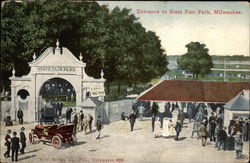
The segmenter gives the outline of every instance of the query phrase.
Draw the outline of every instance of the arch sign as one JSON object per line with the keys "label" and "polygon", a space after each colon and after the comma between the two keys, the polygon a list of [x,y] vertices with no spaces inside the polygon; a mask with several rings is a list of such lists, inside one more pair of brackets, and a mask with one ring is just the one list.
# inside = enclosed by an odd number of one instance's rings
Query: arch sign
{"label": "arch sign", "polygon": [[34,53],[33,61],[29,62],[29,65],[31,69],[29,74],[25,76],[20,77],[16,77],[14,67],[12,73],[14,74],[10,77],[11,83],[11,110],[10,112],[12,116],[10,116],[16,118],[16,114],[19,108],[18,103],[19,96],[18,94],[19,90],[26,90],[29,95],[27,99],[28,105],[27,112],[24,118],[28,121],[38,121],[38,111],[42,104],[40,104],[39,99],[42,97],[39,97],[39,93],[44,83],[48,80],[55,78],[60,78],[64,79],[70,83],[73,87],[75,91],[76,95],[76,106],[86,99],[87,90],[91,89],[93,91],[94,90],[98,93],[93,93],[93,96],[98,97],[98,99],[103,101],[105,95],[104,90],[104,84],[105,80],[103,77],[103,72],[101,72],[101,78],[97,79],[90,77],[85,73],[85,68],[86,64],[82,60],[82,56],[81,54],[78,60],[66,47],[59,48],[59,43],[57,39],[56,47],[50,47],[45,50],[37,59]]}

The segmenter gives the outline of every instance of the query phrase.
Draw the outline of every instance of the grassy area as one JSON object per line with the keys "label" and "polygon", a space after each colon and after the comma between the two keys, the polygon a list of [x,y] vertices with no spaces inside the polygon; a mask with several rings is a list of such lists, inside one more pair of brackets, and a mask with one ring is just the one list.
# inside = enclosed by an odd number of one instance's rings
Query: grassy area
{"label": "grassy area", "polygon": [[68,101],[70,102],[64,101],[62,102],[64,107],[72,107],[76,106],[76,102],[72,101],[74,102]]}
{"label": "grassy area", "polygon": [[[249,75],[250,73],[249,72],[239,71],[226,71],[226,74],[230,75],[235,74]],[[215,70],[211,72],[221,73],[224,73],[224,71],[219,71]]]}
{"label": "grassy area", "polygon": [[105,97],[105,101],[113,101],[123,99],[125,99],[127,95],[138,94],[139,94],[145,90],[149,88],[153,85],[155,85],[152,83],[156,83],[155,84],[160,81],[160,79],[156,79],[151,83],[144,83],[138,84],[135,86],[133,86],[133,89],[131,91],[127,91],[127,88],[131,87],[125,84],[121,85],[120,90],[119,96],[118,93],[118,87],[116,83],[110,83],[109,92],[108,91],[106,86],[105,88],[106,95]]}
{"label": "grassy area", "polygon": [[150,83],[150,84],[154,85],[160,82],[161,79],[159,78],[155,79],[152,79]]}
{"label": "grassy area", "polygon": [[[226,65],[226,68],[229,69],[250,69],[250,65],[230,65],[232,64],[228,65],[230,64]],[[212,68],[217,68],[224,69],[224,65],[222,64],[214,64],[214,67]]]}
{"label": "grassy area", "polygon": [[[198,80],[213,81],[224,81],[224,76],[224,72],[222,71],[212,71],[215,72],[222,73],[223,75],[221,76],[210,76],[212,75],[199,76]],[[170,79],[181,80],[195,80],[191,77],[185,78],[186,77],[182,74],[177,72],[168,72],[167,74],[172,78]],[[225,73],[227,74],[226,80],[229,81],[248,81],[248,80],[244,78],[234,77],[230,76],[233,74],[237,74],[236,72],[229,72]],[[246,72],[245,72],[240,72],[239,74],[250,74]]]}

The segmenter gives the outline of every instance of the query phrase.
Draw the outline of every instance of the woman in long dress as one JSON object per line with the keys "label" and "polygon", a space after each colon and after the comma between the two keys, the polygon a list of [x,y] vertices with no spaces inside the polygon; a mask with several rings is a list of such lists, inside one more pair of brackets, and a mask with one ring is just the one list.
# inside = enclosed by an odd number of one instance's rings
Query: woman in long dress
{"label": "woman in long dress", "polygon": [[169,136],[173,136],[174,134],[174,126],[175,126],[173,122],[171,121],[173,120],[169,120],[168,126],[169,132]]}
{"label": "woman in long dress", "polygon": [[160,137],[162,136],[161,127],[160,119],[158,116],[155,122],[155,131],[154,129],[155,138]]}
{"label": "woman in long dress", "polygon": [[178,110],[176,108],[172,113],[172,120],[174,124],[177,122],[178,118]]}
{"label": "woman in long dress", "polygon": [[169,131],[168,127],[169,121],[166,117],[163,122],[162,135],[162,136],[166,137],[169,136]]}

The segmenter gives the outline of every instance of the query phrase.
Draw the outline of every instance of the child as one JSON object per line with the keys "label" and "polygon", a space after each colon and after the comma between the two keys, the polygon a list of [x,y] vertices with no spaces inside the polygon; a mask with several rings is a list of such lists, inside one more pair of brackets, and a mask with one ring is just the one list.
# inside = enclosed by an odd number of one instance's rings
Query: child
{"label": "child", "polygon": [[235,138],[235,145],[236,155],[236,159],[241,159],[242,157],[243,143],[241,138],[240,137],[240,132],[237,132]]}

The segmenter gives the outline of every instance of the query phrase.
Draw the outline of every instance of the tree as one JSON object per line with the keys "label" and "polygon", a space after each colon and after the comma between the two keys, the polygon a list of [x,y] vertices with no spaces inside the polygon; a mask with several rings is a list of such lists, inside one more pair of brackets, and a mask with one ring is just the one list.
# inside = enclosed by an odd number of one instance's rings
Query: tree
{"label": "tree", "polygon": [[205,44],[202,44],[198,42],[191,42],[185,46],[187,49],[187,53],[182,56],[180,57],[182,58],[178,58],[177,62],[181,69],[192,72],[193,74],[193,78],[197,80],[199,75],[205,75],[211,72],[211,68],[213,67],[212,58],[208,53],[209,49],[208,48],[207,49]]}
{"label": "tree", "polygon": [[67,1],[57,2],[42,2],[38,1],[17,3],[12,1],[2,6],[1,41],[1,47],[2,53],[1,60],[1,69],[7,79],[10,74],[13,67],[15,67],[17,76],[26,75],[29,71],[27,62],[31,61],[34,51],[38,57],[47,47],[55,46],[55,42],[57,38],[60,40],[60,46],[67,47],[77,58],[81,52],[83,55],[83,60],[86,64],[85,70],[88,75],[96,78],[100,77],[101,68],[103,69],[107,83],[114,82],[118,83],[118,88],[122,83],[131,84],[150,81],[153,78],[163,75],[167,70],[166,66],[167,62],[159,39],[154,32],[146,31],[136,17],[130,13],[129,9],[121,9],[117,7],[110,11],[105,5],[101,6],[96,2],[84,2],[78,3]]}

